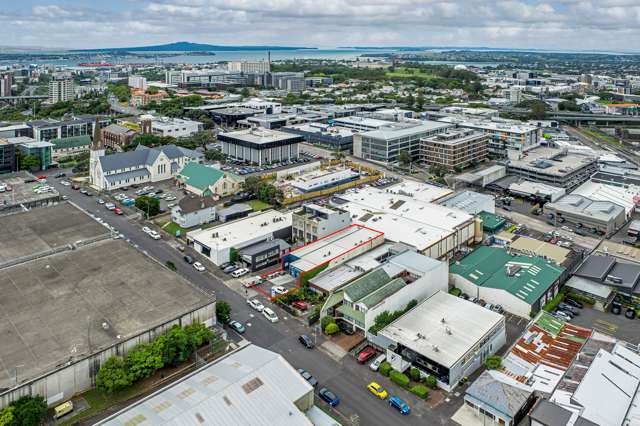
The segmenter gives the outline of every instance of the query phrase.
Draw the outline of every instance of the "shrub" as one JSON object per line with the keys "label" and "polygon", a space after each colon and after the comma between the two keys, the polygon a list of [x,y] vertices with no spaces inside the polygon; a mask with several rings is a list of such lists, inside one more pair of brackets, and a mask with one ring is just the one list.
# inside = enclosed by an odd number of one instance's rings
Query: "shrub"
{"label": "shrub", "polygon": [[132,377],[126,369],[125,361],[119,357],[111,357],[102,365],[96,377],[96,384],[97,388],[109,394],[132,385]]}
{"label": "shrub", "polygon": [[392,369],[390,363],[386,361],[385,361],[381,363],[379,367],[379,371],[383,376],[388,377]]}
{"label": "shrub", "polygon": [[13,424],[23,426],[37,426],[42,424],[47,414],[47,404],[45,400],[42,396],[36,395],[38,396],[24,396],[10,405],[14,408],[13,412],[14,422]]}
{"label": "shrub", "polygon": [[410,376],[412,381],[419,382],[421,378],[421,376],[420,371],[416,367],[412,367],[410,371]]}
{"label": "shrub", "polygon": [[412,387],[411,386],[410,392],[416,395],[420,398],[422,399],[426,399],[429,395],[429,391],[427,387],[423,385],[416,385]]}
{"label": "shrub", "polygon": [[326,330],[326,329],[328,325],[336,322],[334,317],[330,316],[326,316],[321,319],[321,326],[322,330]]}
{"label": "shrub", "polygon": [[496,355],[491,355],[485,359],[485,367],[488,369],[497,369],[501,367],[502,360],[500,356]]}
{"label": "shrub", "polygon": [[174,271],[175,272],[177,268],[173,261],[166,261],[165,264],[166,267],[172,271]]}
{"label": "shrub", "polygon": [[565,294],[565,290],[560,290],[557,295],[550,300],[543,306],[543,310],[547,312],[550,312],[554,310],[560,303],[564,298]]}
{"label": "shrub", "polygon": [[230,320],[231,308],[229,304],[226,302],[220,300],[216,302],[216,315],[219,322],[225,324]]}
{"label": "shrub", "polygon": [[438,385],[437,383],[437,379],[434,376],[430,375],[426,377],[425,382],[426,386],[432,389],[437,389]]}
{"label": "shrub", "polygon": [[339,328],[337,324],[335,323],[329,323],[324,330],[325,334],[330,335],[332,335],[338,332],[339,330]]}
{"label": "shrub", "polygon": [[575,293],[570,293],[568,296],[572,299],[589,305],[593,305],[597,302],[596,301],[595,299],[589,296],[584,295]]}
{"label": "shrub", "polygon": [[399,385],[404,388],[408,387],[410,381],[409,377],[405,374],[395,370],[391,370],[389,374],[389,378],[395,383]]}
{"label": "shrub", "polygon": [[461,289],[454,287],[449,290],[449,294],[453,295],[457,297],[459,297],[462,293]]}

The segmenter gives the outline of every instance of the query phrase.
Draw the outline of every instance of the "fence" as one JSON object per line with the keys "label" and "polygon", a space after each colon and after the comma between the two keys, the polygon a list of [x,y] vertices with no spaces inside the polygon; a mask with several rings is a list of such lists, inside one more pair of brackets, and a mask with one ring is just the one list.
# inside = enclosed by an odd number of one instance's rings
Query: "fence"
{"label": "fence", "polygon": [[349,189],[354,187],[360,185],[379,179],[380,175],[376,174],[377,175],[372,175],[363,177],[359,180],[350,182],[330,188],[322,190],[309,193],[302,194],[295,196],[286,198],[282,200],[282,205],[287,205],[296,203],[308,200],[314,198],[326,196],[331,194]]}

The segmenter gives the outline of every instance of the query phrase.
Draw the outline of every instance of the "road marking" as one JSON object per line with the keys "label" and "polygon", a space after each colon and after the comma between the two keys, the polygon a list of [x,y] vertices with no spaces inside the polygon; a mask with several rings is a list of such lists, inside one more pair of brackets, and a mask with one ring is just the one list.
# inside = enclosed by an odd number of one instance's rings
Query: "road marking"
{"label": "road marking", "polygon": [[612,332],[615,332],[619,327],[616,325],[604,320],[600,319],[595,321],[599,326]]}

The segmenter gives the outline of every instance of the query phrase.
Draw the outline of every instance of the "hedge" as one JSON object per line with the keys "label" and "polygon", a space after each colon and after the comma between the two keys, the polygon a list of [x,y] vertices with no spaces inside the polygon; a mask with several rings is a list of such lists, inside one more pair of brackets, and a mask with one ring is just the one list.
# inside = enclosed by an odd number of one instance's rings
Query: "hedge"
{"label": "hedge", "polygon": [[338,332],[339,330],[339,328],[337,324],[335,323],[331,323],[327,325],[324,331],[326,335],[332,335]]}
{"label": "hedge", "polygon": [[383,376],[388,377],[392,369],[392,368],[389,362],[385,361],[381,363],[379,367],[379,371]]}
{"label": "hedge", "polygon": [[321,318],[321,329],[325,331],[328,325],[336,322],[334,317],[330,316],[326,316]]}
{"label": "hedge", "polygon": [[462,290],[458,288],[454,287],[449,290],[449,294],[453,295],[457,297],[458,297],[462,294]]}
{"label": "hedge", "polygon": [[570,293],[569,292],[568,297],[574,300],[584,303],[584,304],[593,305],[597,302],[594,298],[585,295],[574,293]]}
{"label": "hedge", "polygon": [[409,377],[405,374],[395,370],[391,370],[389,374],[389,378],[395,383],[399,385],[404,388],[408,387],[410,381]]}
{"label": "hedge", "polygon": [[423,385],[414,385],[410,390],[410,392],[414,394],[423,399],[427,398],[429,394],[429,391],[427,387]]}
{"label": "hedge", "polygon": [[496,369],[500,368],[502,364],[502,360],[500,356],[496,355],[491,355],[485,359],[485,367],[488,369]]}
{"label": "hedge", "polygon": [[543,310],[547,312],[551,312],[561,303],[565,296],[565,291],[561,289],[561,291],[557,292],[559,293],[549,301],[543,306]]}
{"label": "hedge", "polygon": [[416,367],[412,367],[410,371],[410,376],[413,381],[418,382],[420,381],[421,376],[420,372]]}
{"label": "hedge", "polygon": [[434,376],[430,375],[426,377],[425,382],[426,386],[432,389],[437,389],[438,385],[437,383],[437,379]]}

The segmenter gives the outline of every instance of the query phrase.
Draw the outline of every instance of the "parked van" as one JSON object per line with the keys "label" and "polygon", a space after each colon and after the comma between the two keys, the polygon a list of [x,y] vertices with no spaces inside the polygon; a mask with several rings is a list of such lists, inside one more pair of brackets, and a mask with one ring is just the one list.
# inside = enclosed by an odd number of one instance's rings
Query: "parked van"
{"label": "parked van", "polygon": [[59,405],[54,408],[54,417],[57,419],[73,411],[74,407],[72,401],[68,401],[64,403]]}

